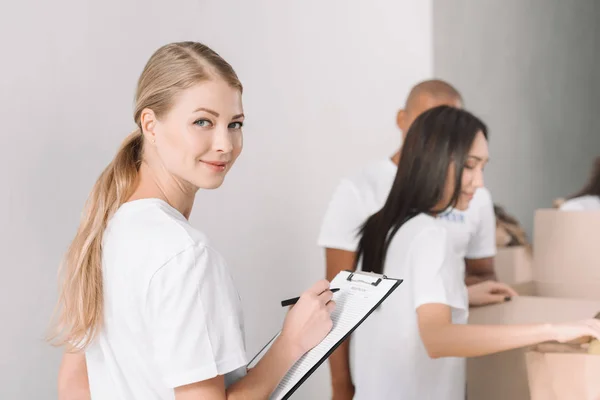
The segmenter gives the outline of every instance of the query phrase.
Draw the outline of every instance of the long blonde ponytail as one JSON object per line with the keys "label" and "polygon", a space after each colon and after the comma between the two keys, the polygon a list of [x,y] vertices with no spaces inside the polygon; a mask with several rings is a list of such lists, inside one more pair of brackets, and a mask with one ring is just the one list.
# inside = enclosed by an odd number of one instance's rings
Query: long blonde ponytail
{"label": "long blonde ponytail", "polygon": [[140,131],[136,129],[123,143],[114,159],[101,174],[94,186],[83,211],[79,228],[66,254],[61,266],[62,286],[59,296],[59,303],[61,307],[58,311],[54,330],[49,339],[55,344],[85,348],[96,335],[96,329],[101,325],[103,312],[102,256],[102,238],[108,221],[120,206],[127,200],[134,188],[142,152],[143,137]]}
{"label": "long blonde ponytail", "polygon": [[159,119],[170,110],[177,95],[182,91],[200,82],[219,77],[242,92],[242,86],[232,67],[215,52],[203,44],[195,42],[180,42],[163,46],[154,53],[146,65],[138,81],[134,114],[134,121],[139,128],[124,141],[115,158],[102,173],[93,188],[84,210],[78,231],[67,252],[61,266],[61,286],[55,320],[48,339],[53,344],[71,349],[85,349],[94,339],[102,325],[103,309],[102,247],[103,234],[108,222],[120,206],[129,199],[135,188],[139,167],[143,158],[144,137],[142,133],[140,117],[143,110],[149,107]]}

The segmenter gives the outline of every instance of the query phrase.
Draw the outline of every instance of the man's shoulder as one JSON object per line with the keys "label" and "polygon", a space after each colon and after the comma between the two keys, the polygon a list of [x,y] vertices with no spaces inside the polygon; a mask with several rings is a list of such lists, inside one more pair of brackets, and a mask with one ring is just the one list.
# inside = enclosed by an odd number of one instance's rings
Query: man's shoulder
{"label": "man's shoulder", "polygon": [[490,192],[486,187],[482,187],[478,189],[477,190],[473,198],[472,202],[471,202],[473,206],[484,206],[493,205],[492,197]]}
{"label": "man's shoulder", "polygon": [[478,221],[480,220],[493,209],[494,206],[490,191],[484,187],[480,187],[476,192],[467,209],[464,213],[468,220],[474,221]]}
{"label": "man's shoulder", "polygon": [[486,221],[490,221],[489,217],[494,215],[494,206],[490,191],[486,188],[482,187],[477,190],[469,206],[464,215],[469,222],[471,227],[475,227]]}
{"label": "man's shoulder", "polygon": [[387,159],[379,159],[368,163],[355,170],[343,179],[342,182],[352,186],[359,192],[368,191],[374,189],[383,183],[386,185],[392,180],[395,175],[395,167],[391,160]]}

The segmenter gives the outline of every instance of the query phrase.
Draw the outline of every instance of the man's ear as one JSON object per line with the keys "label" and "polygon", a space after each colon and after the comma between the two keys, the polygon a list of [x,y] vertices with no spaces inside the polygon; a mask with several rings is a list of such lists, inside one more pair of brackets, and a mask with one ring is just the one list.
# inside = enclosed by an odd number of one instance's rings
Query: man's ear
{"label": "man's ear", "polygon": [[402,109],[398,111],[396,119],[396,123],[399,129],[401,130],[403,138],[406,134],[407,122],[407,115],[406,110]]}

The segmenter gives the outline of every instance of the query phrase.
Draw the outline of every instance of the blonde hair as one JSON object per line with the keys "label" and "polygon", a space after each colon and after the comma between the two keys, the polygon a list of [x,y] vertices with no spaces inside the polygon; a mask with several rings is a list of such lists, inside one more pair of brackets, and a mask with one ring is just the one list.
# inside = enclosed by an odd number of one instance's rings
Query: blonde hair
{"label": "blonde hair", "polygon": [[203,44],[194,42],[181,42],[166,45],[157,50],[148,61],[138,81],[134,117],[137,129],[125,139],[115,157],[98,178],[86,203],[78,230],[65,256],[60,269],[61,284],[58,304],[48,340],[55,345],[81,350],[88,346],[96,336],[102,324],[103,310],[102,247],[103,234],[109,220],[117,210],[132,194],[135,188],[139,167],[142,161],[144,145],[140,117],[144,109],[152,109],[158,118],[167,113],[172,107],[176,97],[180,92],[203,81],[219,78],[242,92],[243,88],[233,68],[215,52]]}

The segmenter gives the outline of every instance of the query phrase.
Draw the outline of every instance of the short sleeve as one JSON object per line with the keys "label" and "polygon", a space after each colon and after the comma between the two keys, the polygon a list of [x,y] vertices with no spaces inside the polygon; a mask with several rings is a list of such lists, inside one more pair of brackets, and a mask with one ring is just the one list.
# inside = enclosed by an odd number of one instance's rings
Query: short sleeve
{"label": "short sleeve", "polygon": [[444,304],[457,309],[468,309],[468,300],[466,296],[466,288],[460,275],[461,271],[458,260],[450,248],[446,230],[442,227],[432,227],[417,235],[411,245],[408,259],[410,264],[410,275],[412,279],[412,300],[416,311],[421,305],[435,303]]}
{"label": "short sleeve", "polygon": [[349,251],[356,251],[358,243],[358,236],[360,228],[369,216],[365,209],[364,205],[354,184],[348,180],[343,180],[336,189],[327,209],[322,223],[318,241],[319,247],[339,249]]}
{"label": "short sleeve", "polygon": [[576,198],[575,199],[571,199],[566,201],[562,204],[560,205],[559,209],[562,211],[584,211],[585,209],[584,205]]}
{"label": "short sleeve", "polygon": [[475,231],[468,244],[466,255],[466,259],[475,259],[493,257],[496,255],[496,222],[493,203],[490,193],[484,188],[480,188],[476,195],[480,197],[478,201],[479,208],[477,213],[478,219]]}
{"label": "short sleeve", "polygon": [[233,371],[246,364],[246,358],[240,300],[225,264],[219,254],[206,246],[195,244],[178,254],[156,272],[152,278],[148,289],[147,298],[148,324],[150,330],[151,346],[156,367],[166,385],[173,388],[209,379]]}

